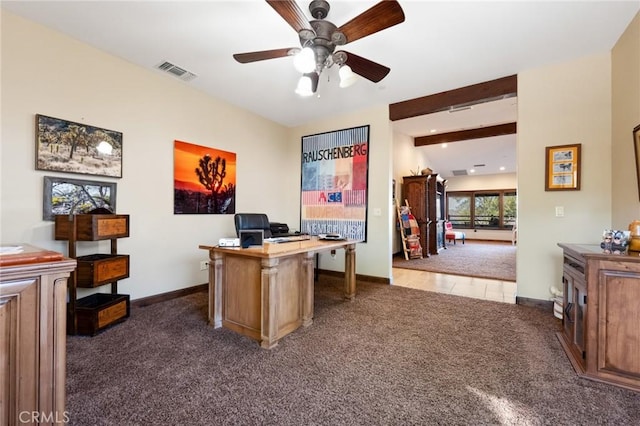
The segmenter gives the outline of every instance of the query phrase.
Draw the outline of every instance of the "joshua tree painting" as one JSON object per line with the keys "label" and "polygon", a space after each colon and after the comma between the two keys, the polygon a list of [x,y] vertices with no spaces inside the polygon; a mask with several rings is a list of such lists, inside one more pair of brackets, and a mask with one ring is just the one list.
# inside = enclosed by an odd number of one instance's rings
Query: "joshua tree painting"
{"label": "joshua tree painting", "polygon": [[208,147],[196,145],[176,140],[174,144],[174,214],[235,214],[236,154]]}
{"label": "joshua tree painting", "polygon": [[42,115],[36,115],[36,169],[114,177],[122,178],[122,133],[92,126]]}

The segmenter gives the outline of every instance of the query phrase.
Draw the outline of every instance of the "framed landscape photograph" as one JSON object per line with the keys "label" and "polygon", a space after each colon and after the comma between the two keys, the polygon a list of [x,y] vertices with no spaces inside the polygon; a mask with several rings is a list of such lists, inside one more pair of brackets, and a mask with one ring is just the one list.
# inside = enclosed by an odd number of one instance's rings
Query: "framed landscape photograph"
{"label": "framed landscape photograph", "polygon": [[66,214],[84,214],[96,209],[100,209],[105,212],[116,213],[116,194],[117,184],[112,182],[104,182],[63,178],[44,176],[43,216],[43,220],[53,221],[55,215]]}
{"label": "framed landscape photograph", "polygon": [[574,144],[570,145],[565,145],[546,147],[545,171],[545,191],[568,190],[580,190],[580,179],[581,169],[580,165],[581,153],[581,144]]}
{"label": "framed landscape photograph", "polygon": [[37,114],[36,119],[36,170],[42,170],[122,178],[122,150],[123,134],[119,132]]}

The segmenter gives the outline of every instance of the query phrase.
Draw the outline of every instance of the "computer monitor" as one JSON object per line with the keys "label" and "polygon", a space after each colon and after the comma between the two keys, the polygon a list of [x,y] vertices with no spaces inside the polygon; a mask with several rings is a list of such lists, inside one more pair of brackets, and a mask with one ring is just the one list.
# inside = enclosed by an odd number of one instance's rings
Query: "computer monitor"
{"label": "computer monitor", "polygon": [[253,246],[262,246],[264,238],[264,229],[244,229],[239,231],[240,244],[242,248],[247,248]]}

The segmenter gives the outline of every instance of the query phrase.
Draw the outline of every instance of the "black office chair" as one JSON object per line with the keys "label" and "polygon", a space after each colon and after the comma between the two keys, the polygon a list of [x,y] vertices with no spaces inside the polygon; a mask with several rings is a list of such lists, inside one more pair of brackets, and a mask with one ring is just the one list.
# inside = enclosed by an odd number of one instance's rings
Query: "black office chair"
{"label": "black office chair", "polygon": [[237,237],[241,236],[240,235],[240,230],[255,229],[262,229],[264,232],[264,238],[271,238],[272,234],[269,220],[266,214],[254,213],[236,213],[234,216],[235,228]]}

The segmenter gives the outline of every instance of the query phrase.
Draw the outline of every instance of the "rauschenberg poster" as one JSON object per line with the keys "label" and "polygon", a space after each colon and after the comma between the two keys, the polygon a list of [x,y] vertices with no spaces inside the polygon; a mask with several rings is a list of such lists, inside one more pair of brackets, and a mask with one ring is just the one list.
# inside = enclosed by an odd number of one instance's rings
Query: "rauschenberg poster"
{"label": "rauschenberg poster", "polygon": [[329,233],[337,233],[344,237],[366,241],[367,221],[368,156],[369,148],[369,125],[342,130],[302,137],[301,231],[314,235]]}
{"label": "rauschenberg poster", "polygon": [[236,170],[236,154],[208,147],[196,145],[176,140],[174,144],[174,214],[235,214]]}

